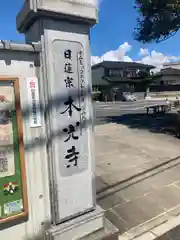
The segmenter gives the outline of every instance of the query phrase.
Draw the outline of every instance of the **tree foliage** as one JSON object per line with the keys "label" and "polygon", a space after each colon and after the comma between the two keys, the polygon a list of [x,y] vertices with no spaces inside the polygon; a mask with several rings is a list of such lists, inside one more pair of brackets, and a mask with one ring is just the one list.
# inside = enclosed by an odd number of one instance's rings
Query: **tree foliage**
{"label": "tree foliage", "polygon": [[141,42],[146,43],[153,41],[159,42],[164,40],[167,39],[175,34],[179,30],[180,26],[180,0],[136,0],[136,4],[135,7],[137,10],[139,15],[137,20],[138,22],[137,27],[135,30],[135,39]]}

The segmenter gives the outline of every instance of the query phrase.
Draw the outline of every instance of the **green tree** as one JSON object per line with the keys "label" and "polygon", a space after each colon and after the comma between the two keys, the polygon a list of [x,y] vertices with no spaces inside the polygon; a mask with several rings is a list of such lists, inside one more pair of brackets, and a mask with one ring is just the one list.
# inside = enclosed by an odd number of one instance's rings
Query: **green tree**
{"label": "green tree", "polygon": [[179,30],[180,26],[180,0],[136,0],[136,4],[135,7],[137,10],[139,15],[137,21],[138,21],[137,26],[135,29],[134,36],[135,34],[135,39],[141,42],[146,43],[154,41],[156,42],[160,42],[165,40],[174,35]]}

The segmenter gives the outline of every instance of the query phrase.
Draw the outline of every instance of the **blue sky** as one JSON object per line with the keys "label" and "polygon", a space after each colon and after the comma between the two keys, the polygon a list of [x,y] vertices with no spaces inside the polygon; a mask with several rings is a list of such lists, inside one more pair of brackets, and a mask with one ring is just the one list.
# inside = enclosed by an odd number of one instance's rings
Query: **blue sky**
{"label": "blue sky", "polygon": [[99,16],[99,22],[92,30],[91,38],[92,44],[92,55],[99,55],[111,49],[116,49],[121,43],[128,42],[132,47],[131,54],[133,57],[137,57],[138,50],[142,47],[143,48],[148,48],[150,51],[155,50],[162,52],[167,55],[175,55],[179,52],[180,55],[180,44],[176,44],[180,41],[180,32],[176,33],[178,34],[171,39],[159,44],[148,44],[144,45],[134,40],[132,35],[134,27],[136,27],[136,23],[137,13],[135,9],[133,8],[135,0],[103,0],[100,7]]}
{"label": "blue sky", "polygon": [[[92,56],[96,56],[95,61],[99,61],[104,58],[100,58],[104,54],[110,51],[112,51],[104,56],[106,60],[125,60],[139,60],[143,62],[149,63],[153,63],[157,65],[167,61],[175,60],[179,60],[180,52],[180,32],[170,39],[164,42],[159,44],[153,43],[144,45],[133,40],[133,30],[136,25],[136,19],[137,15],[136,11],[133,7],[134,3],[134,0],[101,0],[101,3],[99,13],[99,23],[91,29],[91,52]],[[1,0],[0,29],[0,39],[8,39],[21,42],[24,41],[23,35],[19,35],[16,29],[16,21],[15,23],[16,16],[24,1],[22,0],[11,0],[11,6],[10,1],[6,0]],[[140,57],[139,53],[141,48],[146,49]],[[127,43],[124,45],[122,44]]]}
{"label": "blue sky", "polygon": [[[133,60],[138,60],[147,63],[152,64],[160,68],[162,67],[163,63],[170,61],[180,61],[180,43],[179,45],[180,37],[180,30],[176,35],[170,39],[158,44],[154,43],[148,44],[143,44],[138,42],[133,39],[133,31],[136,26],[136,22],[137,14],[136,9],[133,8],[135,0],[102,0],[100,7],[99,16],[99,23],[95,26],[93,28],[91,32],[91,52],[93,56],[102,56],[104,53],[103,59],[108,60],[108,59],[116,60],[116,56],[113,55],[114,50],[118,50],[115,52],[117,56],[119,46],[126,42],[131,46],[130,50],[125,53],[125,57],[126,56]],[[146,49],[146,51],[141,51],[143,54],[143,56],[139,54],[141,48]],[[101,60],[96,57],[92,63],[95,63]],[[120,56],[118,60],[123,60],[123,57],[124,56]],[[108,54],[107,53],[108,51],[112,51]],[[124,59],[127,60],[127,57]]]}
{"label": "blue sky", "polygon": [[16,16],[23,4],[24,0],[1,0],[0,17],[0,39],[7,40],[22,41],[20,42],[24,41],[24,39],[23,35],[18,34],[18,33],[16,30]]}

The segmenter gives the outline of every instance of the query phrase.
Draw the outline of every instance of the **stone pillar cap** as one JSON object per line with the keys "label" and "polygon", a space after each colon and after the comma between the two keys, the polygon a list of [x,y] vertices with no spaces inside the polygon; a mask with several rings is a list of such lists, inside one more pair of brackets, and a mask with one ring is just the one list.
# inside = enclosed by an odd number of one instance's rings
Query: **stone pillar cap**
{"label": "stone pillar cap", "polygon": [[21,33],[22,33],[26,32],[31,25],[38,19],[46,18],[57,19],[63,19],[73,21],[80,21],[86,23],[90,25],[93,25],[97,23],[98,16],[98,12],[97,7],[94,1],[94,4],[90,3],[90,0],[25,0],[24,4],[16,19],[17,26],[17,30]]}

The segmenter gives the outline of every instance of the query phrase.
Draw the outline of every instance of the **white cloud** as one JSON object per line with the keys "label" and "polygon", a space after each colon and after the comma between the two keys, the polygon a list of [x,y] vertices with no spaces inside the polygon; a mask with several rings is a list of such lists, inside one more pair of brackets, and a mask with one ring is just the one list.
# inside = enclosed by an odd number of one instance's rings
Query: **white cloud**
{"label": "white cloud", "polygon": [[154,49],[152,52],[147,55],[143,57],[142,56],[141,62],[147,64],[153,65],[156,66],[157,70],[163,69],[162,68],[164,64],[172,61],[176,61],[180,60],[180,57],[174,56],[167,56],[160,52],[156,52]]}
{"label": "white cloud", "polygon": [[141,56],[145,56],[149,55],[149,50],[146,48],[140,48],[139,56],[140,55]]}
{"label": "white cloud", "polygon": [[118,47],[118,49],[109,51],[104,54],[101,56],[93,56],[91,57],[91,61],[92,65],[93,65],[100,62],[105,61],[125,61],[132,62],[132,59],[127,55],[125,54],[127,53],[131,50],[132,46],[131,45],[130,46],[128,42],[124,42],[123,44]]}
{"label": "white cloud", "polygon": [[154,71],[159,71],[163,66],[165,63],[173,61],[178,61],[180,60],[180,56],[167,56],[164,54],[160,52],[157,52],[154,50],[150,52],[149,51],[147,48],[140,48],[138,55],[140,56],[140,59],[133,59],[126,53],[129,53],[132,48],[132,47],[128,42],[124,42],[124,43],[120,45],[118,49],[109,51],[105,53],[101,56],[93,56],[91,57],[91,61],[92,65],[96,64],[103,61],[125,61],[130,62],[134,61],[139,62],[146,64],[152,65],[156,67],[156,70]]}

